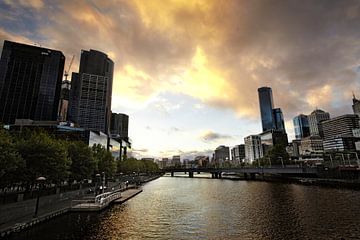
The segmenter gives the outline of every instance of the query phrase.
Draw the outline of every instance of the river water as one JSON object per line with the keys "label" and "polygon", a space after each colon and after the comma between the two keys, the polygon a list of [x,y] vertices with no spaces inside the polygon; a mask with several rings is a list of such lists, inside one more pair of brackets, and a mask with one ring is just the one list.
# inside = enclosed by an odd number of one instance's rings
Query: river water
{"label": "river water", "polygon": [[62,216],[43,224],[13,236],[13,239],[178,239],[345,239],[360,239],[360,192],[291,184],[250,181],[235,181],[231,180],[177,177],[163,177],[146,184],[143,188],[143,192],[122,205],[115,205],[101,213],[73,213]]}

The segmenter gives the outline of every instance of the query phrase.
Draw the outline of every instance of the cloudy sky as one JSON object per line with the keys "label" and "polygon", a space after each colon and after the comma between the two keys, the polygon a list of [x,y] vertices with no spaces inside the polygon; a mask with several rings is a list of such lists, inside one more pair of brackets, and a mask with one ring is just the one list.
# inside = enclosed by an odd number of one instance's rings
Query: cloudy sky
{"label": "cloudy sky", "polygon": [[282,108],[286,122],[286,128],[290,139],[294,137],[292,118],[301,112],[307,114],[316,108],[328,111],[333,116],[351,112],[352,91],[360,97],[360,1],[302,0],[250,0],[87,0],[62,1],[47,0],[0,0],[0,43],[5,39],[43,46],[63,51],[68,61],[75,55],[75,60],[71,70],[78,71],[80,49],[94,49],[106,52],[115,63],[112,111],[126,113],[130,116],[130,136],[133,141],[133,151],[136,155],[162,157],[180,154],[184,157],[207,152],[222,144],[231,146],[242,143],[244,136],[261,132],[257,91],[258,86],[272,86],[275,105]]}

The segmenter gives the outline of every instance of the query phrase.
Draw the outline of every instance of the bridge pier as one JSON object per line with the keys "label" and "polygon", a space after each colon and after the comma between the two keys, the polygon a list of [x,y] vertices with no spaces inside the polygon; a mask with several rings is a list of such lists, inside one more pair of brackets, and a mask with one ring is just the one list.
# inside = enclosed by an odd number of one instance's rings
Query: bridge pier
{"label": "bridge pier", "polygon": [[218,174],[218,178],[221,179],[222,177],[222,172],[219,172]]}
{"label": "bridge pier", "polygon": [[246,173],[244,173],[244,179],[247,180],[248,180],[248,174]]}
{"label": "bridge pier", "polygon": [[192,178],[193,178],[194,172],[190,171],[189,172],[189,177]]}
{"label": "bridge pier", "polygon": [[174,172],[171,172],[171,177],[174,177]]}

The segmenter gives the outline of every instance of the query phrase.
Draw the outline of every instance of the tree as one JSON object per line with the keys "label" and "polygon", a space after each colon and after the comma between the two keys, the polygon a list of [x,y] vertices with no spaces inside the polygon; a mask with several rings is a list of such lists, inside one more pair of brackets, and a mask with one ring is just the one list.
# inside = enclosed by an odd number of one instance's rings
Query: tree
{"label": "tree", "polygon": [[63,141],[52,138],[46,133],[42,131],[39,132],[33,131],[27,138],[19,140],[17,144],[17,147],[20,154],[25,161],[26,167],[24,172],[26,181],[33,183],[37,177],[42,176],[46,177],[47,180],[51,182],[56,183],[66,179],[69,173],[68,170],[71,162],[67,156],[67,150],[65,142]]}
{"label": "tree", "polygon": [[68,156],[71,161],[70,171],[71,173],[70,175],[72,179],[79,181],[83,180],[84,179],[89,179],[94,173],[97,168],[97,164],[96,161],[93,156],[93,153],[90,147],[86,144],[82,142],[78,141],[79,142],[73,142],[68,145]]}
{"label": "tree", "polygon": [[276,144],[270,149],[264,157],[264,161],[263,162],[267,163],[267,160],[270,158],[272,164],[275,165],[282,165],[282,161],[285,164],[289,163],[289,155],[286,150],[286,149],[283,145],[279,144]]}
{"label": "tree", "polygon": [[111,153],[102,146],[103,145],[98,144],[94,144],[92,148],[93,155],[97,164],[97,169],[99,172],[103,172],[107,175],[106,176],[112,177],[114,174],[116,170],[116,164],[114,158]]}
{"label": "tree", "polygon": [[24,167],[25,163],[24,161],[18,152],[15,145],[13,137],[0,125],[0,185],[3,186],[7,185],[7,184],[15,182],[19,180],[19,174],[16,174],[17,171],[23,167]]}

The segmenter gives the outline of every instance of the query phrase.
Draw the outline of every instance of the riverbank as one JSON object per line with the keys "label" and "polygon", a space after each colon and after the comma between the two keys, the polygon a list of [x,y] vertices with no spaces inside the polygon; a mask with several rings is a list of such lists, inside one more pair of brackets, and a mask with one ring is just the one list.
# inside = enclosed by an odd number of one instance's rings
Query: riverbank
{"label": "riverbank", "polygon": [[[82,195],[79,191],[75,191],[65,194],[60,194],[41,197],[39,203],[38,217],[33,217],[36,203],[36,199],[34,199],[3,205],[0,206],[0,238],[4,238],[16,232],[19,232],[59,216],[67,213],[71,211],[72,201],[81,199],[90,198],[89,194]],[[123,190],[122,192],[123,198],[117,203],[121,204],[127,201],[141,192],[143,190],[138,190],[134,191],[133,186]],[[139,182],[144,183],[152,181],[160,177],[161,175],[146,177]]]}

